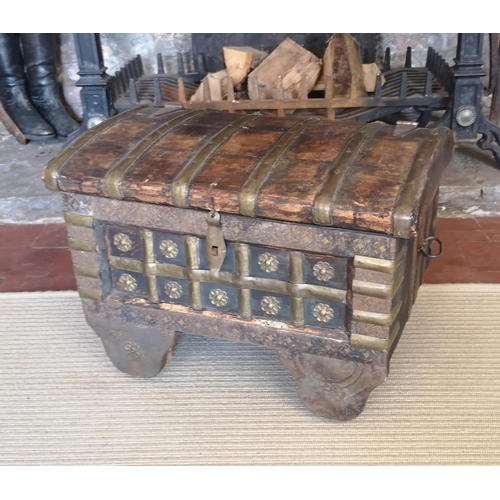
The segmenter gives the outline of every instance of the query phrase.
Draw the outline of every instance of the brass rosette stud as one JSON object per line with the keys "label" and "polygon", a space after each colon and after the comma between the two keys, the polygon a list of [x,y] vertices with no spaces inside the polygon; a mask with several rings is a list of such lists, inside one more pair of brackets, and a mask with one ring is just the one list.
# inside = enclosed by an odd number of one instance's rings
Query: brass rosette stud
{"label": "brass rosette stud", "polygon": [[129,274],[125,273],[120,276],[120,277],[118,281],[119,288],[125,291],[132,292],[136,290],[137,288],[137,284],[136,280]]}
{"label": "brass rosette stud", "polygon": [[313,309],[313,314],[316,319],[320,322],[324,323],[328,322],[333,318],[334,314],[333,310],[329,305],[322,303],[316,305]]}
{"label": "brass rosette stud", "polygon": [[332,279],[334,275],[334,269],[330,264],[326,262],[320,261],[315,264],[313,268],[313,273],[316,278],[320,281],[326,282]]}
{"label": "brass rosette stud", "polygon": [[118,233],[114,235],[113,242],[114,244],[120,251],[125,252],[129,252],[132,248],[132,241],[128,235],[123,233]]}
{"label": "brass rosette stud", "polygon": [[277,315],[281,308],[281,306],[279,302],[279,300],[274,297],[269,296],[265,296],[261,301],[261,307],[264,312],[269,315]]}
{"label": "brass rosette stud", "polygon": [[165,291],[169,297],[170,298],[174,299],[178,299],[182,297],[183,293],[183,292],[182,288],[180,284],[174,281],[170,281],[166,283],[165,287]]}
{"label": "brass rosette stud", "polygon": [[266,272],[268,273],[276,271],[278,267],[278,260],[276,257],[269,253],[264,253],[259,256],[258,263],[261,269]]}
{"label": "brass rosette stud", "polygon": [[227,305],[228,301],[228,296],[226,292],[220,289],[214,289],[210,291],[209,298],[211,302],[211,303],[217,307],[222,307]]}
{"label": "brass rosette stud", "polygon": [[178,255],[179,251],[177,244],[175,243],[171,240],[167,239],[168,240],[162,240],[159,247],[162,254],[167,258],[174,258]]}

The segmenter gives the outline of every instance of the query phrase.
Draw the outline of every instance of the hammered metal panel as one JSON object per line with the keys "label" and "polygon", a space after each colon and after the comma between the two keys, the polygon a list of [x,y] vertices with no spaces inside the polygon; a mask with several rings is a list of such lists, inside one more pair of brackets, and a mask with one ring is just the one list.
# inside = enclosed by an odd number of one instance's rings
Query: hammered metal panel
{"label": "hammered metal panel", "polygon": [[[270,320],[290,322],[290,296],[253,290],[251,292],[251,300],[252,316],[265,318]],[[272,306],[267,310],[274,312],[275,309],[273,307],[276,302],[278,307],[275,314],[265,312],[266,304]]]}
{"label": "hammered metal panel", "polygon": [[256,277],[281,280],[286,281],[290,281],[289,258],[289,252],[261,247],[249,246],[250,262],[250,275]]}
{"label": "hammered metal panel", "polygon": [[[115,291],[129,295],[147,297],[147,287],[145,275],[135,272],[115,269],[111,269],[111,276],[112,286]],[[135,281],[135,287],[133,286]]]}
{"label": "hammered metal panel", "polygon": [[303,259],[303,269],[304,283],[338,289],[347,290],[347,280],[348,258],[326,256],[324,255],[304,254]]}
{"label": "hammered metal panel", "polygon": [[[235,273],[235,257],[234,244],[226,242],[226,255],[224,261],[220,270],[220,272],[226,272]],[[199,269],[203,269],[208,270],[210,269],[206,256],[205,249],[205,239],[201,237],[198,241]]]}
{"label": "hammered metal panel", "polygon": [[331,329],[345,328],[346,322],[346,306],[345,304],[313,299],[304,299],[304,316],[305,324],[314,328]]}
{"label": "hammered metal panel", "polygon": [[184,241],[182,235],[156,232],[153,233],[155,258],[157,262],[173,264],[181,266],[186,266],[186,258]]}
{"label": "hammered metal panel", "polygon": [[114,256],[131,258],[141,260],[143,259],[142,245],[139,228],[131,227],[123,227],[111,225],[107,225],[105,229],[105,236],[106,244],[109,254]]}
{"label": "hammered metal panel", "polygon": [[232,286],[208,283],[201,283],[201,291],[202,307],[206,309],[229,313],[237,315],[238,313],[238,299],[237,288]]}

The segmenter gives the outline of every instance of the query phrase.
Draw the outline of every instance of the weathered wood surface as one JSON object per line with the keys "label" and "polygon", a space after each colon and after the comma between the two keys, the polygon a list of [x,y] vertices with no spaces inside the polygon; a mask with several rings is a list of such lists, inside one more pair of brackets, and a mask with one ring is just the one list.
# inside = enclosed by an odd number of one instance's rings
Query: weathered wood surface
{"label": "weathered wood surface", "polygon": [[222,70],[215,73],[210,73],[203,79],[195,93],[190,97],[190,102],[200,102],[221,101],[226,98],[228,94],[227,90],[228,84],[228,70]]}
{"label": "weathered wood surface", "polygon": [[[381,73],[380,69],[376,63],[369,64],[362,64],[364,82],[365,88],[367,92],[375,92],[376,83],[377,75]],[[385,81],[385,77],[381,74],[381,84],[384,85]]]}
{"label": "weathered wood surface", "polygon": [[[410,237],[422,202],[422,190],[431,175],[438,179],[449,161],[453,150],[453,134],[447,129],[417,129],[399,137],[393,137],[393,127],[382,124],[367,125],[349,121],[333,122],[323,118],[288,117],[284,118],[257,115],[238,115],[213,111],[197,112],[177,111],[161,114],[151,108],[133,112],[128,116],[109,120],[106,127],[93,135],[82,136],[81,146],[72,155],[64,153],[49,164],[45,171],[46,184],[61,190],[141,202],[204,209],[214,208],[224,213],[251,215],[264,218],[303,223],[319,223],[325,225],[393,234],[395,225],[399,224],[398,237]],[[318,217],[319,204],[323,215]]]}
{"label": "weathered wood surface", "polygon": [[248,92],[251,100],[274,99],[283,98],[287,99],[298,98],[301,94],[301,88],[305,87],[307,92],[312,89],[319,75],[321,67],[321,62],[316,56],[293,41],[287,38],[254,70],[248,76]]}
{"label": "weathered wood surface", "polygon": [[267,52],[262,51],[251,47],[223,47],[223,53],[225,66],[228,73],[232,80],[234,86],[240,85],[246,78],[249,72],[260,64],[267,56]]}
{"label": "weathered wood surface", "polygon": [[315,89],[325,89],[325,79],[326,75],[332,75],[334,83],[333,94],[337,97],[348,97],[354,95],[358,97],[362,97],[366,95],[366,91],[360,52],[359,44],[349,33],[338,33],[331,36],[323,58],[323,66],[321,75],[318,80]]}

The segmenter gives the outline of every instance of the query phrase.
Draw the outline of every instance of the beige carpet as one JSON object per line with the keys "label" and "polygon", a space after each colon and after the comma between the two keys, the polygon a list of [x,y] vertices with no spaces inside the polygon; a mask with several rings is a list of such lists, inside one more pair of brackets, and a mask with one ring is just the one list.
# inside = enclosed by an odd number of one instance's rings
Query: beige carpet
{"label": "beige carpet", "polygon": [[116,370],[106,357],[100,342],[85,322],[76,292],[0,294],[0,464],[415,464],[500,464],[500,285],[431,285],[422,287],[410,321],[393,358],[390,377],[386,383],[374,391],[363,414],[352,422],[338,423],[318,418],[304,408],[296,395],[294,382],[271,350],[183,335],[171,362],[160,375],[152,379],[133,379]]}

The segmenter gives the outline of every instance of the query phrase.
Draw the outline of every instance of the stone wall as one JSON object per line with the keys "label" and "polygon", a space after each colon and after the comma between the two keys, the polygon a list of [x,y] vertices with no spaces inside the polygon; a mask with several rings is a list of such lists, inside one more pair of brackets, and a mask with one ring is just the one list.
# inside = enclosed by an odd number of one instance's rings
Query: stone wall
{"label": "stone wall", "polygon": [[[177,72],[177,52],[184,54],[184,62],[188,69],[192,64],[191,55],[191,33],[162,33],[110,34],[102,33],[101,38],[104,58],[108,73],[112,75],[128,60],[136,55],[141,54],[146,72],[156,72],[156,53],[161,52],[164,56],[166,71],[172,73]],[[379,34],[377,53],[380,62],[386,47],[390,47],[392,54],[392,67],[403,66],[407,46],[411,46],[413,50],[413,64],[417,66],[424,65],[428,46],[432,46],[442,54],[451,66],[456,53],[457,34],[446,33],[442,34],[398,33],[400,34]],[[65,98],[75,117],[81,117],[81,106],[79,97],[80,89],[74,85],[78,78],[77,73],[78,69],[72,34],[60,34],[60,59],[62,64],[59,76],[62,85]],[[488,67],[488,40],[485,36],[484,60],[486,70]]]}

